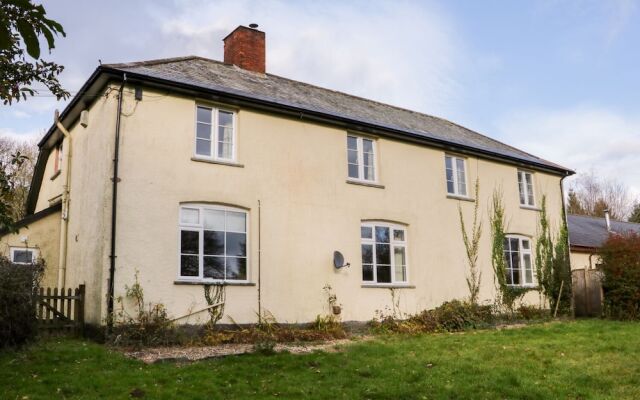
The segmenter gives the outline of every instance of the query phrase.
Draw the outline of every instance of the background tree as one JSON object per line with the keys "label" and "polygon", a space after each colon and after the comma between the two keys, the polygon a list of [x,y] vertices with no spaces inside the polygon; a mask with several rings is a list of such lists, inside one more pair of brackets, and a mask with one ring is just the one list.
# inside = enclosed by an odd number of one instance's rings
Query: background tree
{"label": "background tree", "polygon": [[573,183],[570,188],[568,198],[568,212],[572,214],[585,215],[600,217],[604,217],[604,211],[608,209],[612,218],[619,220],[624,220],[630,213],[633,204],[627,188],[624,184],[614,179],[605,179],[595,175],[593,171],[579,176]]}
{"label": "background tree", "polygon": [[18,221],[24,217],[26,201],[30,186],[38,151],[36,141],[22,141],[16,140],[6,137],[0,137],[0,173],[5,184],[6,191],[2,191],[2,203],[5,204],[6,216],[11,221]]}
{"label": "background tree", "polygon": [[44,37],[50,53],[55,46],[54,36],[60,35],[65,36],[63,28],[59,23],[46,17],[46,11],[42,5],[35,5],[29,0],[1,0],[0,5],[0,99],[6,104],[10,104],[14,101],[26,100],[27,95],[32,96],[38,92],[30,86],[35,82],[43,84],[58,100],[68,98],[70,94],[64,90],[56,77],[63,71],[64,67],[53,62],[41,60],[40,37]]}
{"label": "background tree", "polygon": [[638,201],[633,208],[633,209],[628,220],[629,222],[640,223],[640,201]]}

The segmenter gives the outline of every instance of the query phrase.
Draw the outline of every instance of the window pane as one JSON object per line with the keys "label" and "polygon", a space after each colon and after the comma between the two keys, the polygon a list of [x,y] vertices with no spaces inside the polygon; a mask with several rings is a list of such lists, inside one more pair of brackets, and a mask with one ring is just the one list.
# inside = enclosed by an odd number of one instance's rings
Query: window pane
{"label": "window pane", "polygon": [[246,258],[232,257],[226,257],[226,279],[231,280],[247,280],[246,262]]}
{"label": "window pane", "polygon": [[449,156],[445,156],[445,165],[446,169],[452,170],[453,167],[452,162],[452,158]]}
{"label": "window pane", "polygon": [[447,192],[450,194],[455,194],[454,183],[453,181],[447,181]]}
{"label": "window pane", "polygon": [[373,227],[363,226],[361,228],[361,238],[372,239],[373,231]]}
{"label": "window pane", "polygon": [[180,213],[180,217],[181,223],[186,224],[199,224],[199,211],[198,209],[190,208],[181,208]]}
{"label": "window pane", "polygon": [[246,233],[232,233],[226,232],[226,256],[246,256]]}
{"label": "window pane", "polygon": [[219,116],[219,120],[218,122],[219,126],[232,127],[233,125],[233,113],[225,111],[219,111],[218,118]]}
{"label": "window pane", "polygon": [[197,137],[198,138],[211,140],[211,126],[206,124],[199,123],[198,122],[196,131]]}
{"label": "window pane", "polygon": [[365,264],[372,264],[373,262],[373,246],[369,244],[362,244],[361,246],[362,258],[362,263]]}
{"label": "window pane", "polygon": [[522,248],[525,249],[530,249],[530,244],[529,240],[522,240]]}
{"label": "window pane", "polygon": [[199,155],[207,156],[211,156],[211,141],[203,139],[197,139],[196,142],[196,154]]}
{"label": "window pane", "polygon": [[525,284],[529,284],[533,283],[532,273],[531,256],[530,254],[524,254],[523,257],[524,264],[525,280]]}
{"label": "window pane", "polygon": [[358,165],[354,164],[349,164],[348,167],[348,176],[351,178],[359,178],[358,169]]}
{"label": "window pane", "polygon": [[203,259],[203,277],[207,278],[220,279],[224,279],[224,269],[225,257],[212,257],[204,256]]}
{"label": "window pane", "polygon": [[519,254],[518,252],[511,252],[511,267],[514,271],[517,270],[519,271],[520,267],[520,263]]}
{"label": "window pane", "polygon": [[363,264],[363,281],[373,281],[374,277],[373,276],[373,265],[369,264]]}
{"label": "window pane", "polygon": [[405,252],[405,248],[403,247],[394,247],[394,263],[396,266],[401,266],[406,265]]}
{"label": "window pane", "polygon": [[246,214],[242,212],[234,212],[228,211],[226,214],[226,230],[234,232],[246,232]]}
{"label": "window pane", "polygon": [[366,162],[363,170],[364,174],[364,175],[363,179],[373,181],[375,180],[375,170],[373,165],[366,165]]}
{"label": "window pane", "polygon": [[212,112],[210,108],[201,107],[197,107],[197,121],[200,122],[211,123],[212,119]]}
{"label": "window pane", "polygon": [[233,138],[233,132],[231,127],[221,126],[219,126],[218,131],[218,141],[228,143],[232,142]]}
{"label": "window pane", "polygon": [[518,268],[519,269],[514,268],[512,271],[513,277],[513,284],[515,285],[519,285],[521,284],[520,275],[520,269]]}
{"label": "window pane", "polygon": [[358,164],[358,160],[357,151],[353,150],[348,150],[348,163],[354,164]]}
{"label": "window pane", "polygon": [[181,230],[181,253],[186,254],[199,254],[199,232],[195,231],[191,231]]}
{"label": "window pane", "polygon": [[357,150],[357,138],[352,136],[348,136],[347,141],[349,151],[350,150]]}
{"label": "window pane", "polygon": [[377,282],[380,283],[391,283],[391,269],[390,265],[377,265],[376,269],[377,275]]}
{"label": "window pane", "polygon": [[404,265],[395,265],[395,281],[398,282],[405,282],[406,280],[406,266]]}
{"label": "window pane", "polygon": [[516,252],[520,251],[519,250],[519,239],[515,238],[509,238],[510,243],[510,247],[511,251]]}
{"label": "window pane", "polygon": [[204,237],[203,250],[205,255],[224,255],[224,232],[216,231],[204,231],[203,235]]}
{"label": "window pane", "polygon": [[366,153],[364,154],[369,153],[373,155],[373,141],[369,139],[363,139],[363,152]]}
{"label": "window pane", "polygon": [[388,227],[384,227],[376,226],[375,228],[376,238],[376,242],[385,243],[389,243],[390,241],[389,232],[389,228]]}
{"label": "window pane", "polygon": [[219,231],[225,231],[225,224],[224,220],[225,216],[225,212],[220,210],[203,210],[203,225],[205,229]]}
{"label": "window pane", "polygon": [[522,179],[522,172],[518,172],[518,185],[519,189],[520,203],[522,204],[526,204],[525,201],[525,192],[524,183]]}
{"label": "window pane", "polygon": [[390,257],[391,257],[390,252],[390,245],[388,244],[376,244],[376,264],[384,264],[389,265],[391,264]]}
{"label": "window pane", "polygon": [[405,234],[404,230],[402,230],[394,229],[393,233],[394,237],[394,240],[399,241],[404,241],[405,239]]}
{"label": "window pane", "polygon": [[181,255],[181,265],[180,272],[181,276],[199,276],[198,256],[186,255]]}
{"label": "window pane", "polygon": [[220,158],[228,159],[232,159],[233,157],[232,143],[224,142],[219,142],[218,145],[218,152],[217,156]]}
{"label": "window pane", "polygon": [[33,261],[33,256],[31,251],[29,250],[14,250],[13,255],[13,262],[18,263],[32,263]]}

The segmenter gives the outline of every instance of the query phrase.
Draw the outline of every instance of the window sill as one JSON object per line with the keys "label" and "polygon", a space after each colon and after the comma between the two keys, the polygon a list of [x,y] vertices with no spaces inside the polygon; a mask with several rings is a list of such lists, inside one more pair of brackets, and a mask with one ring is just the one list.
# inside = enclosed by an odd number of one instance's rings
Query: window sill
{"label": "window sill", "polygon": [[534,211],[542,211],[541,208],[534,206],[522,205],[521,203],[520,208],[522,209]]}
{"label": "window sill", "polygon": [[231,161],[217,160],[213,159],[209,159],[197,157],[192,157],[191,160],[196,162],[200,162],[213,164],[230,166],[235,167],[244,168],[244,165],[242,164]]}
{"label": "window sill", "polygon": [[54,180],[61,174],[61,170],[57,170],[59,171],[54,172],[50,178],[50,180]]}
{"label": "window sill", "polygon": [[358,180],[348,179],[347,178],[346,183],[350,184],[363,186],[376,188],[383,189],[385,188],[385,186],[372,182],[360,181]]}
{"label": "window sill", "polygon": [[536,285],[511,285],[507,284],[506,286],[510,288],[519,289],[534,290],[538,290],[540,286]]}
{"label": "window sill", "polygon": [[415,289],[416,287],[415,285],[403,284],[378,284],[372,283],[370,284],[362,284],[361,287],[364,288],[376,288],[397,289],[404,288],[409,289]]}
{"label": "window sill", "polygon": [[215,282],[211,281],[193,280],[175,280],[173,285],[211,285],[234,286],[256,286],[256,284],[252,282],[239,282],[227,281],[219,282],[221,281]]}
{"label": "window sill", "polygon": [[452,194],[447,194],[446,198],[451,199],[458,200],[462,201],[475,202],[475,199],[471,198],[472,197],[463,196]]}

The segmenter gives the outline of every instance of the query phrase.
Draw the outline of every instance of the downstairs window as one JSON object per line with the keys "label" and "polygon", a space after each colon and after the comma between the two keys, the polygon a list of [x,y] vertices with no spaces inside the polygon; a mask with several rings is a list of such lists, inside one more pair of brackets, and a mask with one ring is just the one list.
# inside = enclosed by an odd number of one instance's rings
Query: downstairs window
{"label": "downstairs window", "polygon": [[224,206],[198,205],[185,205],[180,207],[180,235],[179,239],[180,261],[179,277],[183,279],[187,279],[210,281],[247,281],[247,212],[243,210]]}
{"label": "downstairs window", "polygon": [[362,280],[366,283],[382,284],[407,283],[407,245],[406,228],[403,226],[374,222],[361,224],[361,233],[362,271]]}

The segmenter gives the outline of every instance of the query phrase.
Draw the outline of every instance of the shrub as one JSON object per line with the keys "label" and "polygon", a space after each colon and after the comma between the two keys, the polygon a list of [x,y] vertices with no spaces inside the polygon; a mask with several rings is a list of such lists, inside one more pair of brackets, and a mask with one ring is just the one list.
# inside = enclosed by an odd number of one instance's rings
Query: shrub
{"label": "shrub", "polygon": [[35,298],[44,270],[44,263],[40,261],[32,265],[14,265],[6,257],[0,257],[0,348],[18,346],[22,345],[35,337],[37,333],[37,320],[35,302]]}
{"label": "shrub", "polygon": [[417,314],[409,316],[406,320],[399,320],[389,316],[382,316],[372,322],[374,329],[384,332],[391,332],[406,333],[410,334],[424,332],[454,332],[469,329],[473,329],[487,326],[493,322],[494,316],[491,305],[479,305],[458,300],[453,300],[445,303],[435,309],[425,310]]}
{"label": "shrub", "polygon": [[618,319],[640,319],[640,235],[632,232],[621,235],[611,235],[601,248],[599,254],[602,260],[602,268],[603,276],[602,283],[604,295],[604,311],[606,316]]}

